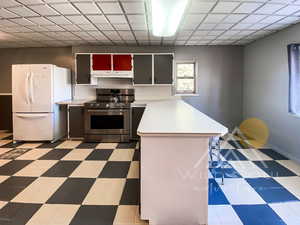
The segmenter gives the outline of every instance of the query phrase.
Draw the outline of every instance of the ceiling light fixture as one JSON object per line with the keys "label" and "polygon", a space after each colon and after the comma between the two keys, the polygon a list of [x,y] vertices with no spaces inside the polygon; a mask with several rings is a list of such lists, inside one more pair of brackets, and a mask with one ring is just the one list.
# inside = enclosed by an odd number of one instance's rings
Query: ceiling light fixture
{"label": "ceiling light fixture", "polygon": [[147,8],[150,13],[150,18],[149,18],[152,22],[152,32],[154,36],[165,37],[173,36],[176,32],[183,16],[186,8],[188,4],[189,0],[148,0],[147,3]]}

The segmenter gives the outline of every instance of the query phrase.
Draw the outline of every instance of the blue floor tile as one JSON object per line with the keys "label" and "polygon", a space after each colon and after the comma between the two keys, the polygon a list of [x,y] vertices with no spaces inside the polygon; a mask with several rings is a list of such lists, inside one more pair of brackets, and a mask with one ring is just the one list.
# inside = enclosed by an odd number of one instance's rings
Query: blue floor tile
{"label": "blue floor tile", "polygon": [[268,156],[275,160],[288,160],[288,158],[277,152],[271,149],[258,149],[262,152]]}
{"label": "blue floor tile", "polygon": [[271,178],[248,178],[250,179],[246,179],[246,180],[255,190],[267,203],[276,203],[283,202],[298,201],[298,199],[281,185],[278,182]]}
{"label": "blue floor tile", "polygon": [[244,225],[285,225],[287,224],[267,205],[233,205],[233,207],[237,214],[240,218]]}
{"label": "blue floor tile", "polygon": [[235,148],[238,149],[246,149],[251,148],[245,143],[240,141],[234,140],[230,140],[227,142]]}
{"label": "blue floor tile", "polygon": [[285,167],[275,161],[270,160],[268,161],[253,161],[257,166],[266,172],[269,176],[274,177],[291,176],[297,176],[297,175]]}
{"label": "blue floor tile", "polygon": [[[242,176],[233,168],[232,167],[228,162],[222,162],[225,163],[224,168],[224,177],[227,178],[241,178]],[[222,176],[222,172],[221,168],[211,168],[209,169],[214,178],[221,178]],[[216,161],[211,164],[214,166],[218,163]]]}
{"label": "blue floor tile", "polygon": [[232,161],[243,161],[248,160],[242,153],[237,150],[233,149],[221,149],[221,153],[223,157],[227,160]]}
{"label": "blue floor tile", "polygon": [[216,179],[209,179],[209,189],[208,193],[209,205],[228,205],[229,203],[226,197],[216,181],[214,180]]}

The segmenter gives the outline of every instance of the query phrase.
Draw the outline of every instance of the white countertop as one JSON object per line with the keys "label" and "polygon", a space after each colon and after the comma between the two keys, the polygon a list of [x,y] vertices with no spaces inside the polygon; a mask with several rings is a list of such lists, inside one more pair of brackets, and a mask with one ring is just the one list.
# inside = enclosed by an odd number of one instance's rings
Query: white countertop
{"label": "white countertop", "polygon": [[163,101],[148,102],[147,106],[141,121],[138,128],[138,132],[141,136],[145,135],[158,134],[164,135],[162,134],[200,135],[209,135],[213,136],[218,135],[223,135],[227,133],[228,129],[224,126],[193,107],[182,100],[169,100]]}
{"label": "white countertop", "polygon": [[56,104],[63,105],[81,105],[83,106],[86,102],[94,100],[95,99],[75,99],[73,100],[68,100],[57,102],[56,103]]}

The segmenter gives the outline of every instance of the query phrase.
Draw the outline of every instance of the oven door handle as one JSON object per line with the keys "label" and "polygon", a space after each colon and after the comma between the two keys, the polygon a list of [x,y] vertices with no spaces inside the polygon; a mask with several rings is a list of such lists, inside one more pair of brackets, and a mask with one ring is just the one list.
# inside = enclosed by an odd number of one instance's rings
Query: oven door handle
{"label": "oven door handle", "polygon": [[123,112],[126,110],[120,109],[114,109],[110,110],[109,111],[107,110],[87,110],[87,112],[92,113],[105,113],[106,114],[107,112],[108,116],[111,112]]}

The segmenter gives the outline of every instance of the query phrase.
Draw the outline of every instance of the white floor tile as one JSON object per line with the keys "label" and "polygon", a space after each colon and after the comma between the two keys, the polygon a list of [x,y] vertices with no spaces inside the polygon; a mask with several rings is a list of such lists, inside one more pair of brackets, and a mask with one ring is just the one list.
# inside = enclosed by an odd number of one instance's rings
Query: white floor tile
{"label": "white floor tile", "polygon": [[241,225],[243,224],[237,215],[231,205],[209,205],[208,210],[208,224],[211,225]]}
{"label": "white floor tile", "polygon": [[230,161],[230,163],[233,167],[242,177],[247,178],[265,177],[269,177],[270,176],[266,173],[252,162],[250,161]]}
{"label": "white floor tile", "polygon": [[277,162],[284,166],[299,176],[300,176],[300,164],[294,161],[290,160],[277,160]]}
{"label": "white floor tile", "polygon": [[273,159],[271,158],[265,154],[258,150],[254,149],[240,149],[239,151],[250,160],[254,161],[271,160]]}
{"label": "white floor tile", "polygon": [[296,177],[297,176],[293,177],[275,177],[274,179],[287,189],[287,190],[293,194],[299,199],[300,199],[300,177]]}
{"label": "white floor tile", "polygon": [[225,195],[230,203],[239,205],[240,204],[265,204],[265,202],[257,193],[244,179],[240,178],[235,178],[231,179],[227,179],[225,183],[225,184],[220,186]]}
{"label": "white floor tile", "polygon": [[290,202],[288,203],[283,203],[269,204],[270,207],[283,219],[286,224],[291,225],[299,225],[300,223],[300,213],[299,215],[300,209],[300,202]]}

